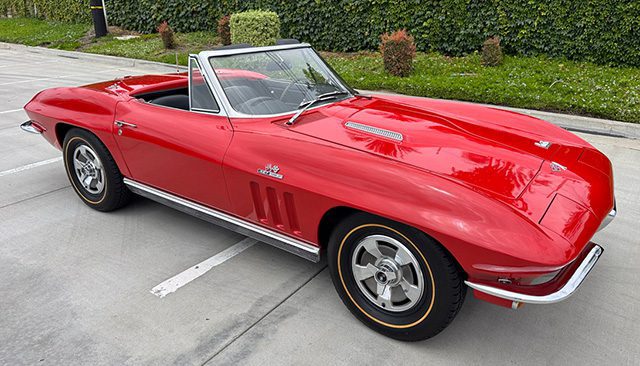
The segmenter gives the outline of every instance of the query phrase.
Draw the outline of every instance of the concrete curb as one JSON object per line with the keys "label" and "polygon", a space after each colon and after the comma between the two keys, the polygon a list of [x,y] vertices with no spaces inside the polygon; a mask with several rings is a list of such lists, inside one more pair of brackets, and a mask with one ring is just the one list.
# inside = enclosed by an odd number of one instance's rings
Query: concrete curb
{"label": "concrete curb", "polygon": [[555,124],[570,131],[581,132],[617,137],[623,137],[631,139],[640,139],[640,124],[580,116],[563,114],[541,111],[491,105],[493,107],[509,110],[533,116]]}
{"label": "concrete curb", "polygon": [[[483,105],[517,112],[530,115],[547,121],[569,130],[579,132],[634,139],[640,139],[640,124],[629,123],[603,119],[532,110],[495,105],[481,104]],[[176,71],[176,65],[158,62],[135,59],[113,56],[61,50],[0,42],[0,49],[7,49],[24,50],[35,53],[44,54],[103,63],[111,65],[119,65],[124,67],[141,68],[167,73]],[[369,91],[363,90],[363,93],[394,94],[389,92],[381,91]],[[179,66],[179,71],[186,71],[187,67]]]}
{"label": "concrete curb", "polygon": [[[640,124],[595,118],[542,111],[517,108],[504,106],[470,102],[466,101],[458,101],[464,103],[477,104],[489,107],[507,110],[529,115],[549,122],[571,131],[616,137],[622,137],[632,139],[640,139]],[[376,91],[360,90],[365,94],[373,94],[392,95],[397,94],[386,91]]]}
{"label": "concrete curb", "polygon": [[147,70],[152,70],[165,73],[174,72],[178,69],[181,71],[186,71],[187,67],[179,66],[176,70],[176,65],[158,62],[105,55],[63,50],[53,49],[41,47],[26,46],[24,45],[0,42],[0,50],[4,49],[25,51],[38,54],[53,55],[61,57],[96,62],[125,67],[138,68],[143,68]]}

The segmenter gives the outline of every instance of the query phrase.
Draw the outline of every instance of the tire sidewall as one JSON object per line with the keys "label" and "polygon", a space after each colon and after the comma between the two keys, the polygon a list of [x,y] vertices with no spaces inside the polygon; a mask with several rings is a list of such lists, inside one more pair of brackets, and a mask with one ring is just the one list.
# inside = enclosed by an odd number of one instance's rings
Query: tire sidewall
{"label": "tire sidewall", "polygon": [[[68,177],[74,189],[81,198],[88,204],[93,206],[97,206],[101,204],[106,200],[110,186],[110,176],[105,165],[104,153],[101,148],[96,142],[96,138],[91,135],[80,130],[72,130],[65,138],[63,152],[65,167]],[[100,194],[93,194],[85,189],[80,182],[75,172],[73,164],[73,155],[76,149],[79,145],[87,145],[98,157],[103,166],[105,186]]]}
{"label": "tire sidewall", "polygon": [[[331,276],[336,289],[344,303],[357,318],[371,328],[393,338],[410,341],[428,338],[440,332],[450,320],[451,304],[456,297],[449,285],[451,280],[447,266],[441,259],[443,252],[435,241],[416,229],[377,216],[365,214],[356,214],[347,218],[332,233],[327,252]],[[384,310],[372,303],[359,289],[352,274],[351,265],[351,256],[359,240],[373,234],[386,235],[399,241],[410,250],[419,263],[422,271],[424,287],[423,293],[416,306],[401,312],[392,312]]]}

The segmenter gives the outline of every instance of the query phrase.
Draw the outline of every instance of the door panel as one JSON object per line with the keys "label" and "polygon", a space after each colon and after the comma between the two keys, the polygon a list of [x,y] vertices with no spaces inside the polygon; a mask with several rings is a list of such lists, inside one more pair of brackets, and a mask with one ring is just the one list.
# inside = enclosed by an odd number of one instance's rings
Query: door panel
{"label": "door panel", "polygon": [[194,201],[223,210],[228,210],[230,205],[222,171],[222,160],[232,138],[232,129],[226,116],[194,112],[153,105],[137,100],[131,100],[118,104],[116,111],[116,120],[136,126],[123,125],[120,129],[122,133],[118,132],[118,126],[114,125],[114,136],[123,155],[133,179]]}

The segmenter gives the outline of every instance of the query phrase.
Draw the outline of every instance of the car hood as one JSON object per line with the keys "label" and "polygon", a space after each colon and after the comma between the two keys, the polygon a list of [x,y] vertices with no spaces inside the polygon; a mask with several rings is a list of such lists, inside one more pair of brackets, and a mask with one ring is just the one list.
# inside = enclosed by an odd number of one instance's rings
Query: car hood
{"label": "car hood", "polygon": [[[411,100],[394,100],[375,97],[369,100],[356,98],[324,108],[319,108],[301,117],[291,131],[304,134],[336,143],[410,165],[510,199],[517,198],[538,173],[544,161],[553,159],[561,164],[566,160],[576,160],[583,149],[583,141],[561,129],[535,118],[479,106],[475,112],[460,113],[460,108],[464,109],[465,103],[453,103],[445,108],[440,106],[418,105]],[[541,140],[553,142],[548,148],[539,146]]]}

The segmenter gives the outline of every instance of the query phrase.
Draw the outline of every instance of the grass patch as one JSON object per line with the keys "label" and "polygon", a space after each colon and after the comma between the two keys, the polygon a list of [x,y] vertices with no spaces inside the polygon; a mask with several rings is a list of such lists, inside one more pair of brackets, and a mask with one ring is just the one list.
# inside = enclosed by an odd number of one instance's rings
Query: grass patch
{"label": "grass patch", "polygon": [[194,32],[192,33],[180,33],[176,34],[176,39],[179,46],[174,50],[169,50],[165,49],[160,38],[157,34],[153,34],[141,35],[140,37],[127,40],[119,40],[110,35],[99,39],[83,47],[82,51],[86,52],[141,59],[175,64],[176,60],[176,52],[178,55],[178,60],[181,65],[187,65],[189,54],[216,47],[219,44],[217,35],[211,32]]}
{"label": "grass patch", "polygon": [[[541,57],[506,56],[502,65],[497,67],[483,67],[478,54],[472,54],[465,57],[453,58],[431,53],[419,53],[414,62],[414,70],[410,76],[404,78],[391,76],[384,71],[381,57],[378,53],[362,52],[351,54],[323,53],[325,58],[351,86],[361,89],[390,91],[411,95],[460,100],[585,115],[630,122],[640,123],[640,68],[620,68]],[[156,61],[174,64],[177,52],[180,65],[187,65],[188,54],[212,48],[219,44],[218,36],[211,32],[176,33],[178,44],[177,50],[166,50],[157,34],[144,35],[130,40],[119,40],[110,35],[96,40],[86,34],[91,26],[20,18],[9,19],[0,19],[0,41],[46,46],[80,51]]]}
{"label": "grass patch", "polygon": [[0,19],[0,41],[4,42],[17,43],[33,46],[44,46],[54,48],[69,50],[76,50],[81,44],[80,39],[85,35],[90,28],[88,24],[75,24],[24,18],[12,18],[10,19]]}
{"label": "grass patch", "polygon": [[415,71],[407,78],[395,77],[385,73],[380,55],[376,53],[339,54],[325,53],[324,57],[349,84],[355,88],[373,90],[386,90],[404,94],[447,99],[453,99],[517,107],[570,113],[640,123],[640,68],[620,68],[541,57],[505,57],[503,65],[496,67],[482,67],[479,53],[454,59],[437,54],[418,54],[414,64]]}

